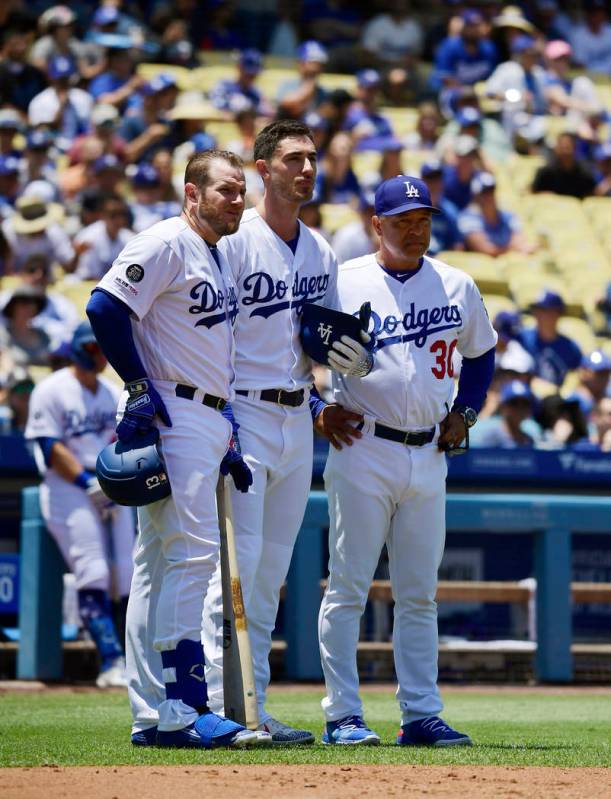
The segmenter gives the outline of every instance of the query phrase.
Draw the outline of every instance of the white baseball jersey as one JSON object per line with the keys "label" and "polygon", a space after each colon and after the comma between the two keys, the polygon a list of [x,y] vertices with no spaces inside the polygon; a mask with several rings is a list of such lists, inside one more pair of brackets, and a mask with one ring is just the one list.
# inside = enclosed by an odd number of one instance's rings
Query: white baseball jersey
{"label": "white baseball jersey", "polygon": [[[26,439],[46,437],[58,439],[70,450],[86,470],[94,471],[98,453],[115,438],[117,400],[121,392],[119,387],[102,377],[98,377],[98,388],[94,394],[78,381],[70,366],[52,374],[37,385],[31,395],[28,420],[25,432]],[[41,457],[37,456],[37,464],[41,472],[46,472],[45,478],[48,483],[60,485],[66,482],[43,464]]]}
{"label": "white baseball jersey", "polygon": [[121,300],[131,309],[133,316],[132,325],[136,347],[150,378],[154,380],[185,383],[226,399],[231,398],[231,384],[233,380],[233,325],[238,312],[236,293],[230,270],[221,258],[220,270],[203,239],[181,218],[174,217],[158,223],[129,241],[98,286]]}
{"label": "white baseball jersey", "polygon": [[339,309],[357,315],[361,304],[369,299],[372,309],[369,331],[375,334],[377,341],[374,369],[364,378],[346,377],[332,371],[334,399],[348,408],[362,412],[389,426],[409,430],[428,429],[445,418],[453,399],[454,381],[453,355],[455,349],[466,358],[478,357],[496,345],[496,337],[478,289],[470,276],[435,259],[425,256],[420,270],[404,283],[383,271],[373,254],[346,262],[339,269],[338,283]]}
{"label": "white baseball jersey", "polygon": [[293,391],[311,384],[312,361],[304,354],[299,338],[301,312],[305,302],[314,302],[331,307],[335,307],[337,272],[336,259],[328,243],[318,234],[299,222],[300,232],[295,255],[281,238],[276,235],[255,209],[245,211],[238,233],[222,239],[219,246],[230,264],[237,287],[240,310],[236,325],[236,389],[255,390],[274,388]]}

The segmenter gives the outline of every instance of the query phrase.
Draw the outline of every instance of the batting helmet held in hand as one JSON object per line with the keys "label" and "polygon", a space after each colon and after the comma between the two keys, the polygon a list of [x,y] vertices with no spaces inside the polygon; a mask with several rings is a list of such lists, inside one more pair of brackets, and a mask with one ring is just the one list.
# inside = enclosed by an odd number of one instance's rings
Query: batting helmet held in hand
{"label": "batting helmet held in hand", "polygon": [[360,308],[359,315],[355,316],[311,303],[304,304],[301,322],[300,338],[304,350],[313,360],[324,365],[328,365],[328,353],[334,343],[340,340],[342,336],[347,335],[362,344],[360,333],[367,330],[371,313],[370,303],[366,302]]}
{"label": "batting helmet held in hand", "polygon": [[144,506],[168,497],[171,493],[170,482],[158,449],[158,434],[156,430],[151,433],[133,440],[126,444],[117,441],[109,445],[99,454],[96,464],[96,474],[102,490],[115,503],[126,506]]}

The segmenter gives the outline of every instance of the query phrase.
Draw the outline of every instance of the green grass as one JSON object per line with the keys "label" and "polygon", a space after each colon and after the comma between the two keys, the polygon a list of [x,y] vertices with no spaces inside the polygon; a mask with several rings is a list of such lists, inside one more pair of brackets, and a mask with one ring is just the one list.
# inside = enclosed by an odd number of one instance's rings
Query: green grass
{"label": "green grass", "polygon": [[[259,763],[362,764],[437,764],[551,766],[611,766],[611,696],[588,694],[553,695],[548,693],[466,693],[445,691],[444,719],[472,735],[474,747],[442,750],[422,748],[399,748],[393,744],[398,726],[398,710],[392,694],[363,690],[367,722],[382,736],[382,746],[368,748],[326,747],[319,743],[306,747],[241,751],[219,750],[209,752],[181,750],[137,749],[129,744],[130,716],[126,697],[119,693],[0,693],[0,766],[74,765],[233,764]],[[322,691],[273,692],[268,703],[270,711],[281,719],[315,731],[318,739],[322,728],[320,705]]]}

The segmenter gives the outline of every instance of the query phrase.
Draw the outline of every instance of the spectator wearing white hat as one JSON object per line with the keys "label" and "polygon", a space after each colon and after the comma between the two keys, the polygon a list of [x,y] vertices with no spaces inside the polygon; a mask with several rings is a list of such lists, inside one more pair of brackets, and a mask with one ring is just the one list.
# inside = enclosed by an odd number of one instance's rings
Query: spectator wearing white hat
{"label": "spectator wearing white hat", "polygon": [[496,257],[511,250],[527,254],[532,253],[536,248],[527,242],[522,232],[520,223],[516,215],[499,207],[495,197],[496,181],[490,172],[481,172],[471,180],[472,204],[458,216],[458,227],[467,249]]}
{"label": "spectator wearing white hat", "polygon": [[329,58],[324,47],[318,42],[314,40],[309,40],[302,43],[297,50],[299,77],[281,83],[278,92],[278,107],[281,116],[300,119],[309,111],[314,110],[327,98],[327,91],[320,85],[319,78]]}
{"label": "spectator wearing white hat", "polygon": [[75,30],[76,16],[72,9],[65,5],[55,5],[43,12],[39,19],[39,30],[43,35],[34,42],[30,52],[30,62],[44,72],[50,60],[58,56],[68,58],[77,63],[81,74],[86,79],[91,79],[97,75],[101,67],[102,63],[98,49],[85,43],[74,35]]}
{"label": "spectator wearing white hat", "polygon": [[108,193],[102,196],[101,207],[101,219],[86,227],[77,234],[74,240],[75,245],[79,246],[80,254],[75,274],[78,279],[85,280],[98,280],[102,278],[127,243],[135,235],[129,226],[130,212],[125,200],[118,194]]}

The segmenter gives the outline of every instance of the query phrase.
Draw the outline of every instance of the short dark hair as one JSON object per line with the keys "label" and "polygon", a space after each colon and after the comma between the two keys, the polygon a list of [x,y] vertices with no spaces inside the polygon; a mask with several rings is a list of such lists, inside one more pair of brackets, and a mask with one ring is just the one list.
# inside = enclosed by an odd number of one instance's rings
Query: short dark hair
{"label": "short dark hair", "polygon": [[200,190],[208,186],[210,166],[213,161],[219,159],[227,161],[228,163],[237,168],[243,169],[243,160],[236,154],[230,151],[211,149],[194,154],[188,161],[185,172],[184,183],[192,183],[197,186]]}
{"label": "short dark hair", "polygon": [[309,127],[305,124],[297,120],[287,119],[283,119],[272,122],[260,131],[255,140],[254,149],[254,157],[255,161],[260,159],[267,160],[272,158],[280,142],[286,138],[300,138],[305,137],[310,138],[313,142],[313,134]]}

